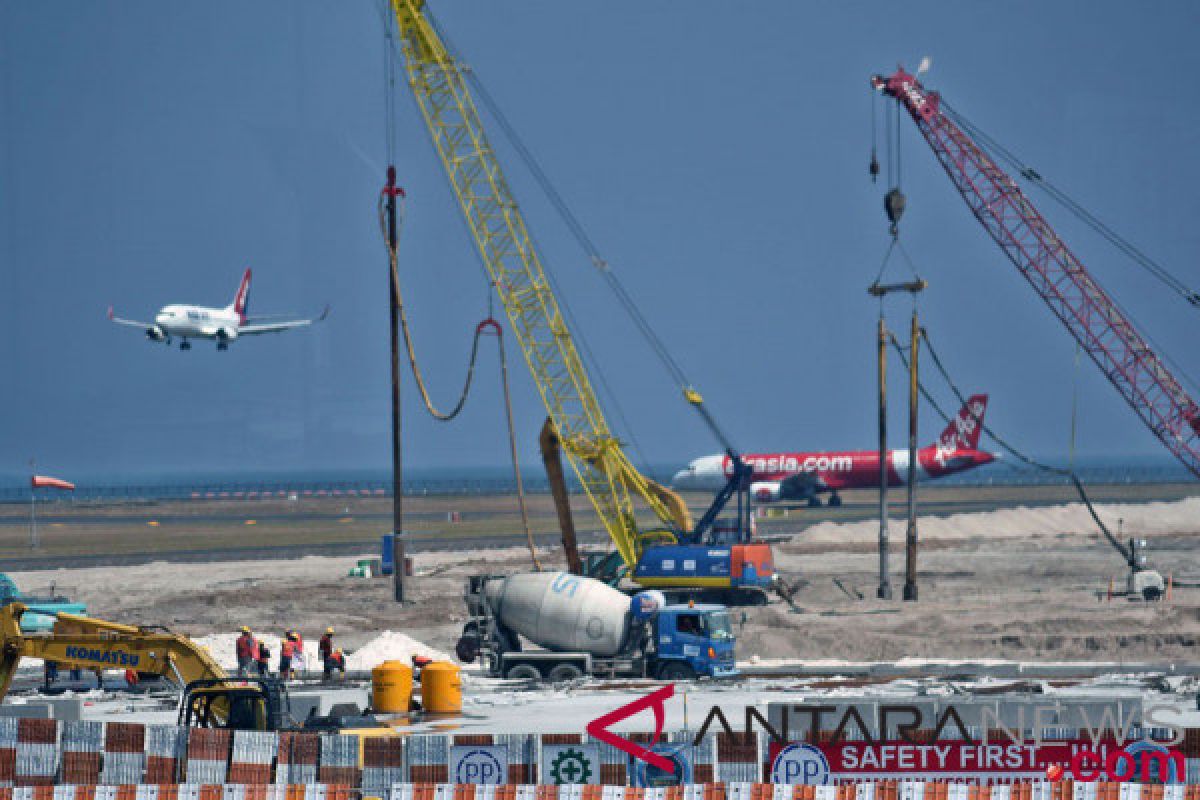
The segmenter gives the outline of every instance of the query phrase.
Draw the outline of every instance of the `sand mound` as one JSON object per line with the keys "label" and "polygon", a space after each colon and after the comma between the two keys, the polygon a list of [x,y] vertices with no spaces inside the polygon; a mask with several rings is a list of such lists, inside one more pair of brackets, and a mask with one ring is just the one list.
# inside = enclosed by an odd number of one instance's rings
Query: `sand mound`
{"label": "sand mound", "polygon": [[[352,653],[347,653],[347,669],[351,671],[366,671],[385,661],[394,660],[410,663],[413,656],[422,656],[443,661],[453,661],[452,657],[401,633],[385,631],[365,645]],[[206,648],[218,663],[225,669],[232,672],[237,669],[235,646],[239,633],[223,633],[200,637],[194,641]],[[293,658],[293,667],[317,672],[322,669],[315,641],[305,641],[302,666]],[[271,634],[256,634],[256,638],[265,643],[271,652],[270,670],[277,671],[281,637]]]}
{"label": "sand mound", "polygon": [[[1022,507],[986,512],[961,513],[943,517],[921,516],[919,522],[921,540],[1027,537],[1033,535],[1094,534],[1099,532],[1094,521],[1082,503],[1033,508]],[[1190,497],[1179,501],[1129,504],[1096,505],[1097,513],[1112,532],[1116,533],[1119,519],[1124,519],[1123,528],[1126,535],[1150,536],[1196,532],[1200,525],[1200,497]],[[874,541],[878,534],[878,521],[872,520],[853,523],[822,522],[810,527],[794,540],[798,543]],[[888,525],[902,537],[906,526],[903,518],[894,518]]]}
{"label": "sand mound", "polygon": [[392,660],[410,663],[413,656],[421,656],[440,661],[451,661],[455,660],[448,654],[431,648],[404,634],[391,631],[385,631],[377,637],[347,656],[347,669],[353,671],[369,670],[382,662]]}

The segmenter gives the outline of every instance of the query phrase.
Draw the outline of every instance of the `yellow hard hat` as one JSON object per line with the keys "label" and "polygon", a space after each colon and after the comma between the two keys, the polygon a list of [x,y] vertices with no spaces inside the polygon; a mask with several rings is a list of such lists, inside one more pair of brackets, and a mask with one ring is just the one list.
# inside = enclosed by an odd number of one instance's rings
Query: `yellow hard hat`
{"label": "yellow hard hat", "polygon": [[250,633],[250,628],[247,626],[243,625],[240,629],[242,633]]}
{"label": "yellow hard hat", "polygon": [[325,631],[326,634],[333,635],[335,631],[333,627],[327,627]]}

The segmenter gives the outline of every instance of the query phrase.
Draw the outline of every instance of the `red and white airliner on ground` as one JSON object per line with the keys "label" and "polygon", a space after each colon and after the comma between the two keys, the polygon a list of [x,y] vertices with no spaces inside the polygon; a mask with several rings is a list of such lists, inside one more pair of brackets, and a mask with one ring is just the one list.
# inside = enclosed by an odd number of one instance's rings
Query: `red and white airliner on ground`
{"label": "red and white airliner on ground", "polygon": [[[867,451],[783,452],[744,455],[743,460],[753,468],[751,495],[758,503],[799,502],[820,505],[819,493],[830,493],[829,505],[836,506],[842,504],[838,491],[844,489],[878,488],[880,484],[880,467],[878,450]],[[934,443],[917,450],[917,480],[923,481],[992,463],[999,455],[977,449],[987,404],[987,395],[979,394],[971,397]],[[727,455],[712,455],[695,459],[672,477],[672,488],[686,490],[720,490],[733,472],[731,462]],[[887,460],[889,486],[906,485],[910,473],[908,449],[890,450]]]}

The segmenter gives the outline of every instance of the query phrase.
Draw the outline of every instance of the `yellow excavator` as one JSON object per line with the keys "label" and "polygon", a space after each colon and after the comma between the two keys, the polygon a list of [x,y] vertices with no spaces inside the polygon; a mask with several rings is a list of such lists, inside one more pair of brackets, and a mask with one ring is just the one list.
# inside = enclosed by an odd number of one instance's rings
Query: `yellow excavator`
{"label": "yellow excavator", "polygon": [[119,669],[156,675],[178,685],[183,694],[179,720],[181,725],[256,730],[279,730],[300,727],[291,719],[287,691],[280,681],[260,679],[245,680],[229,677],[207,651],[185,636],[160,628],[131,626],[67,613],[56,613],[52,630],[41,633],[22,633],[19,621],[25,613],[39,613],[18,602],[0,608],[0,700],[7,696],[20,661],[24,658],[40,658],[63,667],[96,670]]}

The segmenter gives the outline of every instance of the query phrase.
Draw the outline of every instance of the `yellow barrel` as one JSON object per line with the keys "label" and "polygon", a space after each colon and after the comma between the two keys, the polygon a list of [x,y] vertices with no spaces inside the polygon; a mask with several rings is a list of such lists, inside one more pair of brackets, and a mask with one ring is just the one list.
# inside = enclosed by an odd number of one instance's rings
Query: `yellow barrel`
{"label": "yellow barrel", "polygon": [[422,707],[427,713],[459,713],[462,708],[462,699],[460,670],[457,665],[447,662],[432,662],[421,669],[421,689]]}
{"label": "yellow barrel", "polygon": [[399,661],[385,661],[372,669],[372,681],[373,707],[376,712],[387,713],[407,713],[410,709],[413,685],[413,669],[408,665]]}

